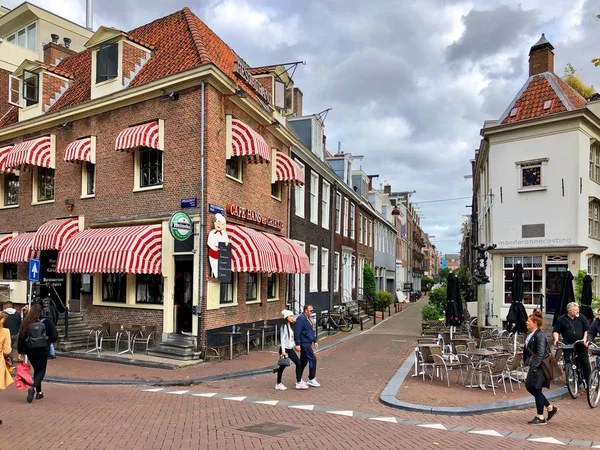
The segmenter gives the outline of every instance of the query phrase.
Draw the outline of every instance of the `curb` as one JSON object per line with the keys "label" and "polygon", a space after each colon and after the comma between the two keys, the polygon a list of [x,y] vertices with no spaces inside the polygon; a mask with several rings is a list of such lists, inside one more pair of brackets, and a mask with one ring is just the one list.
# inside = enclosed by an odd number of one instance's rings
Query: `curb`
{"label": "curb", "polygon": [[[433,406],[410,403],[396,399],[396,395],[405,379],[410,372],[414,364],[410,356],[408,358],[388,383],[380,395],[379,400],[388,406],[398,409],[414,412],[443,415],[466,416],[513,410],[527,409],[535,405],[533,398],[528,397],[512,400],[465,406],[451,407]],[[566,387],[550,390],[545,393],[546,398],[550,401],[562,399],[569,395]]]}

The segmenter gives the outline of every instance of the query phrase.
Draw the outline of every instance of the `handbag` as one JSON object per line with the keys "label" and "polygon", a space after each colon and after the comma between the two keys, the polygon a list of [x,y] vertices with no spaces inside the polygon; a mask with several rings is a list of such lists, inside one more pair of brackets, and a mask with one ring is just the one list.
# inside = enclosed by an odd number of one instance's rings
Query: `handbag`
{"label": "handbag", "polygon": [[[557,362],[555,357],[550,352],[542,361],[541,367],[544,374],[548,381],[553,381],[561,376],[560,369]],[[531,349],[527,348],[532,357],[535,357],[535,353]]]}
{"label": "handbag", "polygon": [[290,358],[286,357],[280,357],[278,362],[278,366],[280,366],[285,367],[290,366],[291,363]]}

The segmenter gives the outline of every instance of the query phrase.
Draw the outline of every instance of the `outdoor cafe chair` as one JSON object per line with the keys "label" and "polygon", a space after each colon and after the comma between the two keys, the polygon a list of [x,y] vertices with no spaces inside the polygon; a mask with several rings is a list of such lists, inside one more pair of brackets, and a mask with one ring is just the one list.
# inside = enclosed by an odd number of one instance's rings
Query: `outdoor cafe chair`
{"label": "outdoor cafe chair", "polygon": [[139,330],[136,334],[132,339],[132,351],[136,350],[135,349],[135,344],[140,344],[145,345],[145,351],[147,355],[150,341],[154,341],[155,338],[156,326],[150,326],[142,325]]}
{"label": "outdoor cafe chair", "polygon": [[454,348],[457,355],[462,353],[466,353],[467,351],[467,345],[457,344]]}
{"label": "outdoor cafe chair", "polygon": [[477,373],[480,375],[485,375],[484,384],[489,377],[494,395],[496,394],[494,379],[498,381],[502,380],[505,394],[506,392],[505,376],[507,373],[507,364],[510,354],[499,354],[494,356],[494,358],[490,360],[480,360],[471,372],[470,385],[472,388],[473,384],[473,376]]}
{"label": "outdoor cafe chair", "polygon": [[100,351],[102,351],[104,342],[115,342],[115,351],[118,351],[117,342],[119,341],[123,328],[122,324],[116,323],[111,323],[109,327],[109,331],[107,335],[102,335],[100,338]]}
{"label": "outdoor cafe chair", "polygon": [[432,357],[431,348],[433,347],[427,346],[419,346],[417,354],[420,360],[416,362],[420,366],[421,372],[422,370],[423,381],[425,381],[425,373],[432,378],[434,377],[427,372],[427,367],[431,367],[433,369],[435,365]]}
{"label": "outdoor cafe chair", "polygon": [[517,354],[510,357],[507,364],[507,373],[511,387],[511,391],[513,391],[512,384],[513,380],[517,382],[519,390],[521,387],[521,382],[525,382],[525,375],[526,375],[521,355]]}
{"label": "outdoor cafe chair", "polygon": [[110,324],[108,322],[104,322],[100,327],[93,327],[89,330],[86,343],[86,349],[89,349],[89,342],[91,337],[93,337],[97,346],[100,339],[100,336],[104,335],[108,335],[109,331]]}
{"label": "outdoor cafe chair", "polygon": [[[437,371],[445,371],[448,387],[450,387],[449,369],[459,369],[459,380],[462,379],[464,385],[464,379],[462,370],[463,364],[459,361],[447,361],[441,351],[441,347],[430,347],[431,355],[433,359],[433,368]],[[442,381],[444,380],[443,376],[443,372],[440,372]],[[431,377],[431,384],[433,381],[433,377]]]}
{"label": "outdoor cafe chair", "polygon": [[467,348],[469,352],[475,351],[476,349],[476,342],[474,341],[468,341],[467,344]]}

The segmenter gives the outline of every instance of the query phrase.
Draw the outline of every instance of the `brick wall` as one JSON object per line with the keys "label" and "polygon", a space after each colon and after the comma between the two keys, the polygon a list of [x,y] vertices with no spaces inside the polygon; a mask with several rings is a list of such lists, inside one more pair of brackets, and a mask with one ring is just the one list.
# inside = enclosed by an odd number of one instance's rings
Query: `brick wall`
{"label": "brick wall", "polygon": [[303,95],[302,91],[298,88],[294,88],[293,91],[293,99],[294,105],[293,110],[296,115],[296,117],[301,117],[303,112]]}
{"label": "brick wall", "polygon": [[130,73],[135,71],[135,66],[141,63],[139,62],[146,57],[146,52],[139,48],[124,41],[123,43],[122,76],[122,83],[125,79],[130,77]]}
{"label": "brick wall", "polygon": [[546,72],[554,72],[554,53],[548,48],[542,48],[544,49],[537,50],[531,53],[529,57],[529,75],[530,77],[534,75]]}
{"label": "brick wall", "polygon": [[[367,230],[367,242],[363,241],[361,244],[357,233],[357,248],[358,254],[365,258],[365,261],[372,264],[374,260],[374,247],[369,247],[369,238],[368,229]],[[359,229],[361,229],[364,237],[364,228],[358,225],[359,214],[362,214],[362,216],[367,218],[366,224],[367,228],[369,220],[374,221],[374,216],[367,209],[363,208],[359,205],[357,205],[357,226],[356,232],[358,233]]]}
{"label": "brick wall", "polygon": [[43,79],[42,84],[42,106],[45,111],[46,106],[51,106],[51,100],[55,98],[60,92],[61,88],[67,88],[69,83],[65,80],[52,75],[47,73],[42,74]]}
{"label": "brick wall", "polygon": [[12,73],[4,69],[0,69],[0,117],[1,119],[12,106],[7,102],[8,98],[9,86],[9,75]]}
{"label": "brick wall", "polygon": [[270,93],[274,95],[273,91],[272,93],[273,87],[273,77],[269,75],[270,76],[265,76],[255,77],[267,90]]}
{"label": "brick wall", "polygon": [[[342,283],[343,275],[343,257],[342,246],[353,248],[353,254],[357,259],[357,264],[355,272],[355,288],[351,289],[347,286],[342,286],[343,289],[351,293],[353,299],[356,299],[358,291],[357,289],[358,285],[357,279],[358,275],[358,237],[356,233],[357,229],[356,225],[358,216],[358,207],[355,206],[355,239],[350,238],[351,231],[350,220],[350,211],[348,211],[348,236],[343,236],[344,226],[343,222],[344,218],[344,199],[347,198],[342,192],[341,205],[341,218],[342,222],[340,228],[340,233],[335,233],[334,247],[334,251],[340,253],[340,283]],[[342,288],[339,293],[334,293],[334,304],[338,304],[341,302]],[[348,206],[349,210],[353,202],[351,198],[349,198]],[[334,215],[335,213],[335,202],[334,204]]]}
{"label": "brick wall", "polygon": [[58,44],[51,42],[43,46],[44,58],[44,63],[53,66],[57,66],[57,60],[61,60],[69,56],[77,54],[78,53],[71,49]]}

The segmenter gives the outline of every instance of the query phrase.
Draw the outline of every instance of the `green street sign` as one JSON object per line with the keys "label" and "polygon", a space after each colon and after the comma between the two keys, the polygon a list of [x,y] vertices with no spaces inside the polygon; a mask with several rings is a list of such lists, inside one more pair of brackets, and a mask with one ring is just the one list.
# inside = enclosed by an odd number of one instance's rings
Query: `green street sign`
{"label": "green street sign", "polygon": [[185,213],[180,211],[173,214],[169,221],[169,230],[172,236],[176,239],[180,241],[184,241],[192,235],[193,231],[193,224],[189,216]]}

